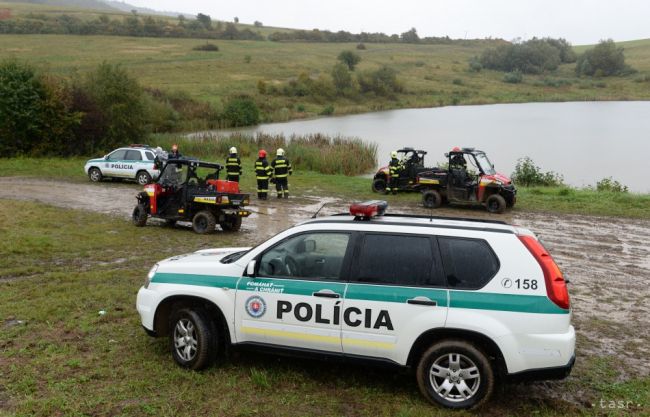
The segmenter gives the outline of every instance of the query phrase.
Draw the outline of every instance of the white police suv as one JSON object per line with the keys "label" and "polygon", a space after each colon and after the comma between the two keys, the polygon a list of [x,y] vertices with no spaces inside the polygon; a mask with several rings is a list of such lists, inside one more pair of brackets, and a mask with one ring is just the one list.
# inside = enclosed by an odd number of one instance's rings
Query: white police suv
{"label": "white police suv", "polygon": [[350,206],[351,214],[311,219],[291,228],[253,248],[210,249],[169,258],[154,265],[137,297],[137,308],[146,331],[153,336],[169,336],[173,359],[183,367],[198,369],[206,367],[229,346],[251,346],[298,354],[332,355],[350,359],[369,359],[414,369],[419,388],[429,401],[451,408],[472,408],[488,400],[497,382],[515,379],[560,379],[569,375],[575,359],[575,337],[566,283],[554,260],[529,230],[493,221],[383,214],[386,203],[375,201]]}
{"label": "white police suv", "polygon": [[129,147],[119,148],[106,155],[102,158],[92,159],[86,162],[84,169],[90,180],[94,182],[98,182],[105,178],[118,178],[135,180],[142,185],[148,184],[153,179],[157,178],[160,172],[155,166],[154,162],[155,156],[154,150],[147,146],[141,145],[132,145]]}

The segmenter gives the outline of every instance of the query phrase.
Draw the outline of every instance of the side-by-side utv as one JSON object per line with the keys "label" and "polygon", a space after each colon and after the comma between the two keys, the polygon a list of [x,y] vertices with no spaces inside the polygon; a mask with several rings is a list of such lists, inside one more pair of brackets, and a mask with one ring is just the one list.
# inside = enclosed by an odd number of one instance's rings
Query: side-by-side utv
{"label": "side-by-side utv", "polygon": [[448,165],[446,169],[437,169],[420,173],[417,179],[419,187],[422,192],[423,203],[425,207],[432,208],[440,207],[444,202],[462,205],[482,205],[491,213],[503,213],[506,209],[514,206],[516,202],[516,189],[510,178],[497,172],[485,153],[485,152],[471,148],[456,148],[444,155],[448,158]]}
{"label": "side-by-side utv", "polygon": [[242,208],[250,202],[249,194],[240,193],[238,183],[219,179],[219,173],[224,167],[220,164],[188,159],[173,159],[166,162],[156,182],[145,186],[143,191],[136,196],[138,202],[133,211],[132,218],[135,225],[141,227],[146,225],[149,216],[166,220],[168,225],[173,225],[178,221],[191,221],[194,232],[202,234],[214,232],[217,223],[225,231],[236,231],[240,229],[243,217],[248,217],[252,213]]}

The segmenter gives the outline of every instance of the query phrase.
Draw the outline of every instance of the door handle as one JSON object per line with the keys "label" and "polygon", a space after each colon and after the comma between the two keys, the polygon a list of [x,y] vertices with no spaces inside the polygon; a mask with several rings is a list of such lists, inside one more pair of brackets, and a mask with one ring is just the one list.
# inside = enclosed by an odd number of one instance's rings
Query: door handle
{"label": "door handle", "polygon": [[317,264],[324,264],[325,262],[325,260],[323,259],[316,259],[314,262]]}
{"label": "door handle", "polygon": [[330,290],[320,290],[322,291],[314,292],[312,295],[316,297],[331,298],[340,298],[340,294],[334,292]]}
{"label": "door handle", "polygon": [[417,297],[407,300],[408,305],[409,304],[418,305],[433,306],[437,306],[437,301],[431,300],[429,298],[425,297]]}

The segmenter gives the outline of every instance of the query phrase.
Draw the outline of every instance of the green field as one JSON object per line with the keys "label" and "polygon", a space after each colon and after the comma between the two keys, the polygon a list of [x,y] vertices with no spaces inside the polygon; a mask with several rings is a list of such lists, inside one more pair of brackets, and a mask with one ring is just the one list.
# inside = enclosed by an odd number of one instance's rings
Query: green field
{"label": "green field", "polygon": [[[198,236],[186,230],[152,226],[138,229],[123,219],[78,210],[60,209],[37,203],[0,200],[0,345],[0,416],[114,416],[173,416],[177,415],[272,416],[448,416],[448,411],[429,405],[419,393],[413,377],[387,369],[276,357],[259,354],[240,354],[202,372],[185,371],[174,364],[169,353],[167,339],[151,339],[142,330],[134,307],[136,293],[152,264],[165,257],[214,246],[239,246],[255,244],[249,233]],[[569,380],[555,383],[507,385],[498,389],[485,411],[492,415],[527,416],[590,415],[588,401],[627,399],[635,403],[629,411],[640,410],[635,404],[648,404],[650,389],[648,377],[618,383],[619,368],[605,358],[586,355],[580,357]],[[565,396],[584,399],[588,403],[578,404],[561,400]],[[577,342],[581,346],[587,343],[581,334]],[[470,416],[469,412],[456,412],[455,416]]]}
{"label": "green field", "polygon": [[[425,107],[460,104],[477,104],[543,101],[625,100],[650,100],[650,40],[622,43],[626,50],[626,62],[641,72],[624,77],[594,78],[575,78],[573,64],[564,64],[554,73],[536,76],[526,75],[522,84],[507,84],[502,81],[503,73],[485,70],[478,73],[468,72],[468,59],[481,53],[485,46],[475,43],[447,45],[367,44],[367,50],[357,51],[363,57],[357,71],[388,65],[399,72],[398,76],[406,89],[392,100],[367,94],[354,99],[339,97],[330,102],[307,97],[296,97],[261,95],[256,91],[259,79],[277,86],[305,73],[313,77],[330,72],[341,50],[355,49],[355,44],[325,43],[282,43],[266,41],[211,41],[219,46],[219,52],[193,52],[192,48],[204,42],[198,39],[146,38],[107,36],[41,35],[0,35],[0,57],[23,60],[53,73],[68,77],[76,77],[93,69],[101,62],[121,63],[145,86],[171,91],[185,91],[194,98],[210,102],[220,108],[225,98],[240,93],[252,94],[265,109],[266,121],[279,121],[318,115],[328,105],[334,105],[334,114],[356,113],[393,108]],[[559,79],[570,83],[555,83]]]}

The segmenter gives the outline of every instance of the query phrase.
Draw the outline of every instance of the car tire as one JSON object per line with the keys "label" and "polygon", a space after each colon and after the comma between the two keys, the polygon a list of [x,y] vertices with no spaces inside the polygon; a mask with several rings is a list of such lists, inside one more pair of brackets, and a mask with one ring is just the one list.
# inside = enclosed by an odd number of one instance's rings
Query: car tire
{"label": "car tire", "polygon": [[372,187],[372,191],[375,192],[380,193],[384,193],[386,189],[386,180],[382,178],[377,178],[373,180]]}
{"label": "car tire", "polygon": [[214,215],[210,211],[204,210],[195,214],[192,221],[192,226],[194,231],[199,234],[205,234],[214,233],[216,225],[216,220]]}
{"label": "car tire", "polygon": [[434,404],[454,409],[461,409],[478,408],[488,400],[494,390],[495,380],[495,375],[487,356],[480,350],[471,344],[461,340],[444,340],[434,344],[423,353],[417,366],[416,377],[419,388],[423,395]]}
{"label": "car tire", "polygon": [[422,193],[422,199],[424,207],[429,208],[439,208],[442,204],[442,198],[440,194],[437,190],[428,190]]}
{"label": "car tire", "polygon": [[103,176],[100,169],[95,167],[93,167],[89,169],[88,174],[89,179],[93,182],[98,182],[102,181],[103,177]]}
{"label": "car tire", "polygon": [[501,195],[497,194],[492,194],[487,198],[486,202],[486,206],[487,210],[491,213],[495,213],[500,214],[505,211],[507,205],[505,199]]}
{"label": "car tire", "polygon": [[173,358],[177,364],[184,368],[195,370],[200,370],[209,366],[214,360],[218,352],[218,337],[216,328],[203,311],[189,308],[183,308],[174,311],[171,316],[169,329],[170,347]]}
{"label": "car tire", "polygon": [[145,205],[139,203],[134,209],[132,215],[132,220],[134,225],[138,227],[142,227],[146,225],[148,217],[147,209]]}
{"label": "car tire", "polygon": [[148,172],[144,171],[139,171],[136,175],[136,180],[138,184],[143,185],[149,184],[151,181],[151,176]]}
{"label": "car tire", "polygon": [[241,229],[242,219],[240,216],[232,215],[227,215],[225,220],[219,223],[223,231],[228,232],[236,232]]}
{"label": "car tire", "polygon": [[506,200],[506,204],[507,208],[511,208],[515,206],[516,202],[516,196],[511,196],[513,197]]}

